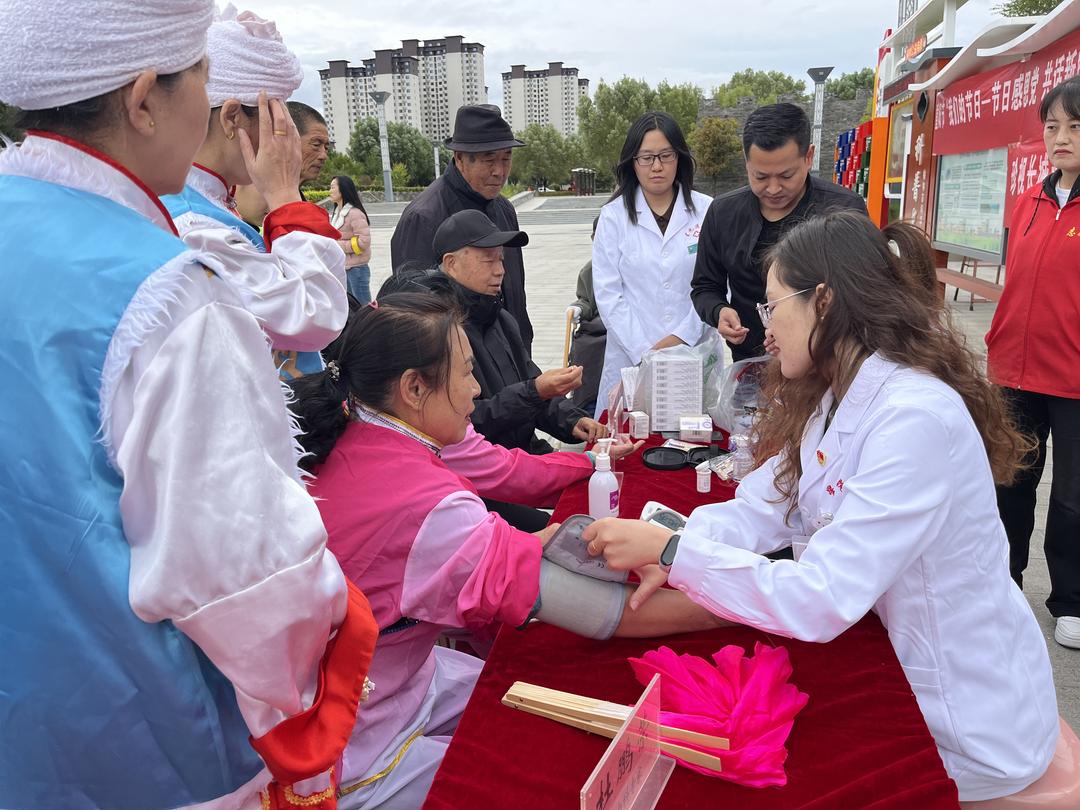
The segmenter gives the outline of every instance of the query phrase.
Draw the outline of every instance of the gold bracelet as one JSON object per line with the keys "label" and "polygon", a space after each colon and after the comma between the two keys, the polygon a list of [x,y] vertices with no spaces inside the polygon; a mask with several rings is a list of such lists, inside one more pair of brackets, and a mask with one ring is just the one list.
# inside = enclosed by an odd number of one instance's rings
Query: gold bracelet
{"label": "gold bracelet", "polygon": [[356,235],[351,238],[351,246],[354,254],[358,256],[361,255],[362,251],[359,245],[358,238]]}

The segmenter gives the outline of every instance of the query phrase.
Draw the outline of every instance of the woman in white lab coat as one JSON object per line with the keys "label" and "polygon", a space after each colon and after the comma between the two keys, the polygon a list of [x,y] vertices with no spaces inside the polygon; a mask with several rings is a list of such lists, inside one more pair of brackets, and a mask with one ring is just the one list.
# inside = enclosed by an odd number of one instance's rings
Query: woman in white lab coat
{"label": "woman in white lab coat", "polygon": [[[740,483],[735,500],[696,509],[681,535],[636,521],[601,521],[586,535],[592,553],[603,553],[612,567],[621,569],[658,561],[669,570],[670,582],[717,615],[773,633],[809,641],[829,642],[873,609],[883,623],[961,799],[982,800],[1016,793],[1044,775],[1060,731],[1046,643],[1026,600],[1009,576],[1007,540],[997,512],[994,484],[1013,478],[1027,445],[1009,421],[998,392],[985,379],[979,362],[920,292],[883,235],[864,215],[830,213],[794,228],[771,253],[766,302],[758,307],[768,334],[776,343],[769,400],[779,403],[758,421],[757,469]],[[790,545],[796,559],[772,562],[762,555]]]}
{"label": "woman in white lab coat", "polygon": [[616,191],[601,211],[593,244],[592,265],[596,304],[607,330],[607,343],[596,408],[597,418],[607,407],[609,392],[619,383],[621,368],[637,365],[648,350],[698,342],[705,328],[689,299],[701,222],[712,199],[693,190],[694,161],[677,122],[664,112],[647,112],[630,127],[616,170]]}

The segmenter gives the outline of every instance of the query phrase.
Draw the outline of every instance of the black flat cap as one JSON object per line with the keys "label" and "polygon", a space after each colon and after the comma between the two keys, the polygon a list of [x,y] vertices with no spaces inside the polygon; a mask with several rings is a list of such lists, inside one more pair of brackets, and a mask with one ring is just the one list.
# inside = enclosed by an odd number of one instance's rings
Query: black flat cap
{"label": "black flat cap", "polygon": [[494,105],[477,105],[473,106],[463,106],[458,109],[452,136],[446,139],[446,146],[453,151],[468,152],[488,152],[524,146],[524,142],[516,139],[510,126],[502,117],[499,108]]}
{"label": "black flat cap", "polygon": [[501,231],[482,211],[471,209],[458,212],[447,219],[440,225],[434,236],[432,246],[439,262],[445,254],[457,251],[465,247],[477,247],[486,248],[504,246],[521,247],[529,243],[528,235],[522,231]]}

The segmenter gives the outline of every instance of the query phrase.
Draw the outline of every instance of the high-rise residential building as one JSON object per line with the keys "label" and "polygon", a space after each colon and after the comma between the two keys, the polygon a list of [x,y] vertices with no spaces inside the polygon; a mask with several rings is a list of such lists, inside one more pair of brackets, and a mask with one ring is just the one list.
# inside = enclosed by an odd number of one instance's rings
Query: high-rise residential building
{"label": "high-rise residential building", "polygon": [[530,124],[550,125],[564,135],[577,134],[579,121],[577,110],[580,99],[588,94],[589,79],[579,78],[578,68],[564,67],[562,62],[550,62],[547,69],[527,70],[524,65],[512,65],[510,71],[502,73],[504,116],[515,132],[520,132]]}
{"label": "high-rise residential building", "polygon": [[376,106],[368,94],[373,91],[385,91],[391,94],[386,103],[387,119],[416,127],[429,139],[443,139],[450,135],[457,109],[462,105],[487,103],[487,88],[484,83],[484,46],[479,43],[468,43],[459,35],[435,40],[403,40],[401,48],[376,50],[373,58],[365,59],[361,66],[351,66],[348,60],[329,60],[328,68],[320,70],[323,107],[331,137],[340,152],[346,149],[353,129],[358,121],[376,115]]}

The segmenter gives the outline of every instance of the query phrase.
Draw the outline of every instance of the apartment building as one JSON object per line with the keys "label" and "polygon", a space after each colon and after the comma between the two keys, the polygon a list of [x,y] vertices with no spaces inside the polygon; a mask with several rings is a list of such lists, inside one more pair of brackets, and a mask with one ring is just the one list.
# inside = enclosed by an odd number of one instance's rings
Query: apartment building
{"label": "apartment building", "polygon": [[484,45],[465,42],[461,35],[432,40],[404,39],[400,48],[377,50],[359,66],[350,65],[349,60],[332,60],[320,72],[323,107],[331,137],[337,149],[343,151],[357,122],[365,118],[376,116],[376,106],[368,94],[374,91],[390,92],[386,107],[387,119],[416,127],[428,138],[441,140],[450,135],[457,109],[462,105],[487,103],[487,88],[484,83]]}
{"label": "apartment building", "polygon": [[515,132],[520,132],[530,124],[550,125],[564,135],[576,134],[578,130],[577,106],[581,97],[588,95],[589,80],[579,77],[578,68],[564,67],[563,62],[550,62],[547,69],[527,70],[524,65],[512,65],[510,71],[502,73],[503,87],[503,108],[504,116]]}

